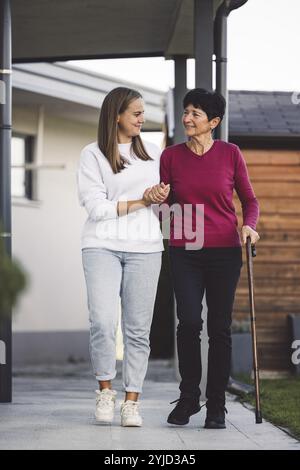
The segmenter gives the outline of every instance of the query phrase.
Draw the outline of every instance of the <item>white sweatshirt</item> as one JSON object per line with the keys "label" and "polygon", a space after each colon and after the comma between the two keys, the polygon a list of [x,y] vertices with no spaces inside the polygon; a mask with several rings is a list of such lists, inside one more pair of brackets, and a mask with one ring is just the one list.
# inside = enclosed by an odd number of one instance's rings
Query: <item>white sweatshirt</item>
{"label": "white sweatshirt", "polygon": [[163,251],[163,241],[158,218],[154,213],[151,206],[136,210],[127,215],[119,217],[117,213],[117,201],[141,200],[145,189],[159,183],[159,167],[161,150],[154,144],[143,141],[146,151],[153,160],[143,161],[132,154],[131,144],[118,144],[120,152],[129,162],[125,169],[115,175],[108,161],[99,148],[96,142],[90,144],[83,148],[81,153],[77,175],[79,202],[87,211],[88,217],[84,226],[81,241],[81,247],[99,247],[117,251],[145,253]]}

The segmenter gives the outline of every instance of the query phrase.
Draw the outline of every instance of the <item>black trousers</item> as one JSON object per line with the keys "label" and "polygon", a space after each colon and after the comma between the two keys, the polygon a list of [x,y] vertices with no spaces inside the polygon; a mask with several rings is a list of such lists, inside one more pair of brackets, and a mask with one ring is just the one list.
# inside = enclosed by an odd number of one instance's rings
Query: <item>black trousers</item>
{"label": "black trousers", "polygon": [[231,357],[231,329],[233,302],[242,264],[242,247],[204,248],[200,250],[187,250],[183,247],[169,247],[171,271],[177,306],[177,314],[179,322],[177,329],[177,342],[179,365],[179,371],[181,376],[180,393],[200,397],[200,385],[202,370],[200,340],[200,334],[203,322],[201,317],[203,296],[205,291],[208,310],[207,317],[207,328],[209,340],[207,385],[206,394],[209,404],[225,405],[225,392],[230,373]]}

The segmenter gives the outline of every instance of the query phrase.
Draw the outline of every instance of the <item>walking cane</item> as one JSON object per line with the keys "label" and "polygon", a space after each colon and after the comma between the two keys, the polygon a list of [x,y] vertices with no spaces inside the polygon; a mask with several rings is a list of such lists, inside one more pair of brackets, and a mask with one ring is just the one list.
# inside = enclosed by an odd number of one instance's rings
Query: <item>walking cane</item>
{"label": "walking cane", "polygon": [[255,412],[256,416],[256,424],[262,423],[262,415],[260,405],[259,373],[258,365],[257,350],[256,328],[255,321],[254,289],[253,286],[253,262],[252,258],[256,256],[256,252],[255,245],[251,245],[251,240],[248,235],[246,246],[247,261],[248,281],[249,291],[250,313],[251,325],[252,341],[253,363],[254,374],[255,388],[255,394],[256,408]]}

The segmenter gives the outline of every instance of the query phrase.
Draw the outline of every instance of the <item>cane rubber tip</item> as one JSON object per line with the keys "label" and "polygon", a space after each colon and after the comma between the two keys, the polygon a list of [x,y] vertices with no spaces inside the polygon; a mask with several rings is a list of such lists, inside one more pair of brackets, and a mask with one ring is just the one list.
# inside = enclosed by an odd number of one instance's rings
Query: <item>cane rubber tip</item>
{"label": "cane rubber tip", "polygon": [[261,413],[256,413],[256,424],[261,424],[262,422],[262,417]]}

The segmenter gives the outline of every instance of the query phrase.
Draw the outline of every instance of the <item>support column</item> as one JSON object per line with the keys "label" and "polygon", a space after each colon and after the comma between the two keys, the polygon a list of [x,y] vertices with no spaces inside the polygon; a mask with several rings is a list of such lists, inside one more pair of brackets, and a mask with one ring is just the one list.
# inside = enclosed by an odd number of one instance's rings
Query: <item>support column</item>
{"label": "support column", "polygon": [[[0,3],[0,110],[0,219],[1,227],[0,236],[4,243],[6,253],[11,257],[11,131],[12,127],[11,122],[11,18],[10,0],[2,0]],[[11,345],[12,339],[11,316],[11,312],[0,312],[0,402],[12,402],[12,362]]]}
{"label": "support column", "polygon": [[[194,44],[195,66],[195,82],[197,88],[203,88],[211,91],[213,88],[212,61],[213,57],[214,35],[213,0],[194,0]],[[204,294],[202,316],[203,322],[203,329],[201,333],[202,376],[200,387],[201,389],[201,401],[206,399],[205,393],[206,391],[207,377],[208,353],[207,315],[207,308],[205,295]]]}
{"label": "support column", "polygon": [[187,90],[187,62],[185,56],[174,56],[175,74],[174,102],[174,120],[175,124],[174,137],[174,144],[185,142],[186,138],[182,122],[183,107],[182,102]]}
{"label": "support column", "polygon": [[[174,132],[174,144],[182,143],[182,142],[186,141],[186,137],[182,123],[183,105],[183,99],[187,91],[187,64],[185,56],[174,56],[175,79],[174,98],[174,121],[175,125]],[[177,341],[177,328],[178,322],[176,310],[176,300],[174,295],[174,349],[175,369],[176,377],[180,382],[180,377],[178,364]]]}
{"label": "support column", "polygon": [[213,29],[214,19],[213,0],[194,0],[194,44],[195,66],[195,82],[197,88],[204,88],[208,90],[212,90],[212,60],[214,44],[214,38]]}

